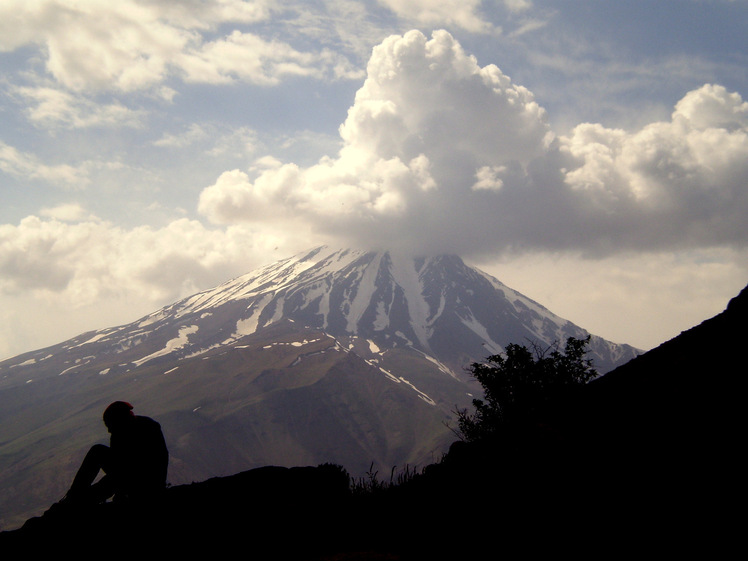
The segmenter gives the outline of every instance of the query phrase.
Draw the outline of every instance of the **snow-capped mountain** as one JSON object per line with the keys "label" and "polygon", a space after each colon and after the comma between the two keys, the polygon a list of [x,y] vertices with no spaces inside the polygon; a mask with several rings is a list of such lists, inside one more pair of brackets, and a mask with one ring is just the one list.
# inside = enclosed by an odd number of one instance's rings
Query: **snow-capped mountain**
{"label": "snow-capped mountain", "polygon": [[[218,344],[226,344],[283,318],[321,329],[335,336],[359,336],[373,341],[383,349],[406,345],[440,361],[457,374],[471,361],[501,352],[508,343],[533,341],[548,345],[554,342],[564,342],[568,336],[583,337],[586,332],[479,270],[468,266],[456,255],[416,259],[391,252],[371,252],[333,249],[323,246],[273,264],[181,301],[145,319],[141,325],[168,319],[207,314],[226,306],[242,305],[230,335]],[[637,355],[631,346],[613,344],[593,336],[592,348],[598,368],[603,373]],[[174,344],[186,352],[200,352],[197,321],[192,325],[184,327]],[[191,333],[195,335],[194,344],[189,341]]]}
{"label": "snow-capped mountain", "polygon": [[[509,342],[547,345],[588,333],[452,255],[417,259],[390,252],[340,250],[323,246],[266,266],[165,307],[130,324],[88,332],[62,343],[0,362],[0,489],[9,489],[3,509],[33,495],[40,509],[63,494],[87,446],[106,437],[99,418],[108,402],[121,398],[134,403],[137,413],[151,415],[162,423],[171,454],[170,481],[179,484],[269,464],[284,465],[338,463],[360,476],[373,465],[381,470],[433,461],[455,438],[446,426],[455,408],[468,406],[476,387],[463,368],[503,349]],[[636,356],[637,350],[593,336],[591,348],[596,367],[603,373]],[[48,494],[39,493],[39,485],[47,486]]]}
{"label": "snow-capped mountain", "polygon": [[[101,362],[103,355],[122,357],[109,368],[131,370],[152,363],[198,356],[214,349],[238,343],[244,337],[285,319],[307,327],[317,328],[334,337],[357,337],[367,340],[380,349],[407,347],[421,352],[459,378],[469,363],[500,352],[508,343],[534,341],[545,345],[565,341],[568,336],[583,337],[588,333],[477,269],[467,266],[456,255],[416,259],[391,252],[371,252],[333,249],[323,246],[271,264],[165,307],[131,324],[97,331],[75,340],[67,348],[68,354],[77,349],[80,356],[67,368],[76,369],[91,361]],[[591,346],[597,369],[603,373],[637,355],[637,350],[627,345],[618,345],[593,336]]]}

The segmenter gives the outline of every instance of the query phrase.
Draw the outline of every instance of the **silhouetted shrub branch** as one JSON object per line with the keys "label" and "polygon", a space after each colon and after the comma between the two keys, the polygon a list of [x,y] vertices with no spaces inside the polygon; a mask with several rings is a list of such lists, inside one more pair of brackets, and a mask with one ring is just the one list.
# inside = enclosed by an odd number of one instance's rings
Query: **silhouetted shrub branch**
{"label": "silhouetted shrub branch", "polygon": [[590,336],[583,339],[568,338],[562,352],[557,343],[545,348],[536,343],[531,343],[530,348],[516,344],[509,344],[505,353],[489,356],[484,363],[473,363],[468,369],[484,389],[484,399],[473,399],[475,413],[471,413],[466,409],[455,410],[458,425],[454,432],[464,441],[475,441],[495,433],[508,423],[515,423],[529,420],[540,406],[570,388],[585,384],[597,376],[590,359],[586,358]]}

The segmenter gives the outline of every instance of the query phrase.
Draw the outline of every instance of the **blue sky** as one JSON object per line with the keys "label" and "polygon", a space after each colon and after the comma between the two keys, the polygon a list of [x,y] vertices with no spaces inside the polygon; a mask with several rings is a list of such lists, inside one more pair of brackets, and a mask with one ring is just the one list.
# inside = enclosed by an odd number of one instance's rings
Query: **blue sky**
{"label": "blue sky", "polygon": [[5,0],[0,6],[0,358],[53,344],[81,332],[128,322],[176,299],[319,243],[404,249],[419,253],[455,252],[580,326],[615,341],[650,348],[720,311],[748,280],[748,16],[748,1],[638,1],[320,0],[315,2],[201,1]]}

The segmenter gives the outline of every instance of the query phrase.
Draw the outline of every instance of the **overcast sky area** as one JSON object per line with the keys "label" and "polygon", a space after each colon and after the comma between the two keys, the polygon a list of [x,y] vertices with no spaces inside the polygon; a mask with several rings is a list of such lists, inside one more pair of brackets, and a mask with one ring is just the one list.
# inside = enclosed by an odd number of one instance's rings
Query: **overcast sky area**
{"label": "overcast sky area", "polygon": [[563,317],[607,339],[648,350],[721,311],[748,281],[748,2],[744,0],[567,0],[327,0],[288,2],[221,0],[3,0],[0,4],[0,359],[54,344],[85,331],[127,323],[183,297],[321,243],[408,251],[418,254],[455,253]]}

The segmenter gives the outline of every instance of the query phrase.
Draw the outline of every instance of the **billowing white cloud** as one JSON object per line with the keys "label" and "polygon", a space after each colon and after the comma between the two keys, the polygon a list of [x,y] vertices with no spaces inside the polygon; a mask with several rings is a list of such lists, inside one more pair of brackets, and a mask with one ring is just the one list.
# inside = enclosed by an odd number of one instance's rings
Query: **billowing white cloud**
{"label": "billowing white cloud", "polygon": [[375,48],[367,69],[367,77],[339,130],[344,146],[335,157],[326,157],[306,169],[290,162],[253,170],[254,176],[240,170],[227,171],[200,195],[199,210],[215,223],[304,223],[322,235],[334,235],[356,245],[397,246],[421,252],[456,252],[464,255],[497,253],[519,248],[584,251],[604,255],[632,248],[653,249],[748,243],[745,217],[748,213],[748,103],[721,86],[707,85],[686,95],[676,106],[670,121],[652,123],[635,132],[605,128],[598,124],[580,124],[567,136],[555,138],[540,107],[527,89],[515,84],[495,66],[480,67],[446,31],[437,31],[430,40],[416,30],[401,36],[392,36]]}
{"label": "billowing white cloud", "polygon": [[101,299],[119,298],[125,295],[137,296],[151,303],[167,301],[225,281],[228,275],[243,273],[265,262],[279,238],[271,232],[260,233],[245,227],[234,227],[221,230],[205,228],[200,222],[186,219],[175,220],[162,228],[141,227],[124,229],[91,217],[79,205],[71,204],[45,210],[41,214],[50,218],[29,216],[16,225],[0,225],[0,293],[26,292],[33,290],[67,302],[72,307],[86,305]]}
{"label": "billowing white cloud", "polygon": [[[139,2],[135,0],[123,0],[116,2],[80,2],[73,0],[41,0],[33,2],[13,0],[0,4],[0,51],[9,52],[28,45],[41,45],[46,71],[63,87],[75,92],[108,91],[124,93],[145,90],[163,91],[163,81],[176,75],[192,82],[225,83],[237,80],[258,84],[275,84],[285,76],[321,76],[328,73],[336,77],[355,75],[346,59],[330,51],[302,52],[279,40],[266,40],[257,35],[234,29],[218,39],[212,36],[221,24],[241,25],[264,21],[271,12],[270,3],[265,1],[218,0],[211,2]],[[167,89],[167,98],[174,90]]]}
{"label": "billowing white cloud", "polygon": [[479,189],[492,189],[497,190],[503,187],[503,181],[500,177],[501,174],[506,171],[506,166],[483,166],[477,170],[476,175],[477,182],[472,187],[474,190]]}
{"label": "billowing white cloud", "polygon": [[643,248],[721,245],[726,244],[747,245],[748,229],[745,218],[748,207],[748,103],[719,85],[707,85],[688,93],[676,105],[670,121],[652,123],[633,133],[605,128],[600,125],[586,124],[577,126],[568,137],[561,139],[561,151],[572,156],[574,164],[565,174],[565,182],[586,207],[585,211],[589,216],[585,223],[594,225],[596,211],[608,229],[608,244]]}
{"label": "billowing white cloud", "polygon": [[[339,131],[344,145],[336,158],[327,157],[306,169],[290,163],[261,170],[254,180],[238,169],[224,174],[201,194],[199,209],[214,222],[305,220],[325,234],[350,237],[353,243],[380,243],[413,247],[423,246],[422,235],[425,227],[439,247],[456,249],[450,240],[457,232],[448,222],[461,219],[459,210],[471,196],[476,175],[482,168],[491,169],[494,188],[500,172],[509,178],[521,172],[532,160],[546,153],[553,138],[542,111],[528,90],[516,85],[495,66],[480,67],[446,31],[435,32],[430,40],[416,30],[402,37],[392,36],[375,48],[367,68],[368,76]],[[470,201],[466,204],[480,206],[480,201]]]}

